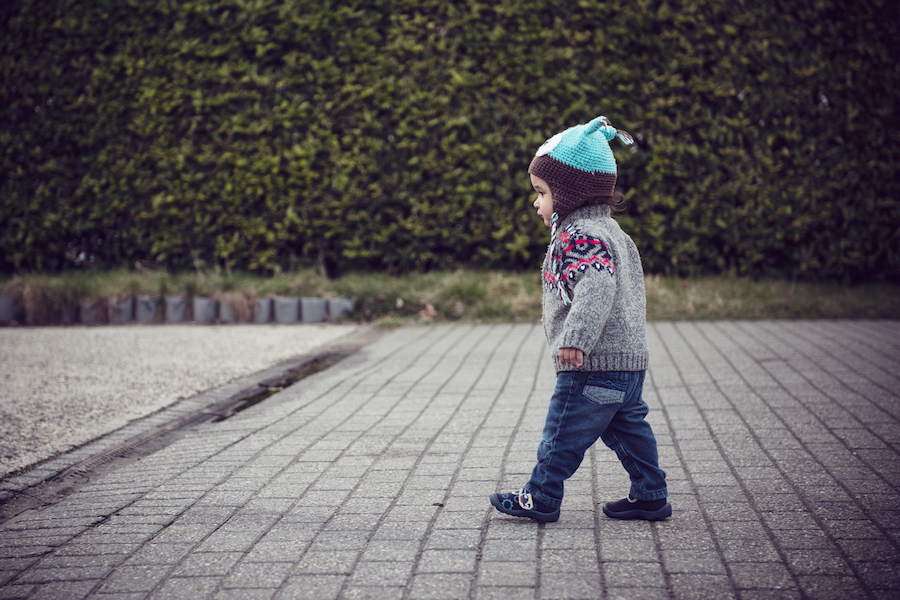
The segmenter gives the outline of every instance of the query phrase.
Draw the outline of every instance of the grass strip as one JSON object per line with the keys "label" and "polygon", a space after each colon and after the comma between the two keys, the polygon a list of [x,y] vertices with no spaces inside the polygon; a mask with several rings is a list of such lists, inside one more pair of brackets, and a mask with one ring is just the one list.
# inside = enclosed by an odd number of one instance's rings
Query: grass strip
{"label": "grass strip", "polygon": [[[311,268],[269,277],[211,272],[172,274],[156,271],[77,272],[60,275],[26,275],[0,280],[0,295],[15,296],[23,306],[49,324],[67,307],[84,300],[112,300],[140,293],[160,297],[167,295],[208,296],[223,299],[288,296],[354,299],[357,308],[350,319],[392,326],[410,323],[462,321],[487,322],[532,322],[540,320],[542,291],[539,272],[467,271],[418,273],[396,276],[379,273],[351,273],[332,281]],[[688,279],[646,276],[648,320],[676,320],[819,319],[845,318],[856,319],[900,318],[900,284],[841,285],[832,283],[804,283],[773,280],[756,281],[726,276]]]}

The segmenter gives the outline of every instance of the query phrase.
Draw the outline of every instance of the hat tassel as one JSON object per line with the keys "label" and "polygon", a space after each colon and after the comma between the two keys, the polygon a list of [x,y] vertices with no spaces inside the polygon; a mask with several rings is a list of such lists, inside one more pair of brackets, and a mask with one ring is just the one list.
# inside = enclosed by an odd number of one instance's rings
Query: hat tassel
{"label": "hat tassel", "polygon": [[616,128],[616,132],[619,139],[627,145],[630,145],[634,143],[634,139],[629,133],[623,130],[617,129]]}

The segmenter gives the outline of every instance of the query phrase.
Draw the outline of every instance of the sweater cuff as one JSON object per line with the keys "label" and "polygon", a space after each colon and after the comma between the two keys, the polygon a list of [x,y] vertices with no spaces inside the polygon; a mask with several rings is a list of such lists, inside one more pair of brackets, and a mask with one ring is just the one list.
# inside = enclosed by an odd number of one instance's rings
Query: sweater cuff
{"label": "sweater cuff", "polygon": [[588,336],[578,331],[570,331],[564,333],[561,341],[560,348],[576,348],[587,354],[589,349],[593,347],[595,340]]}

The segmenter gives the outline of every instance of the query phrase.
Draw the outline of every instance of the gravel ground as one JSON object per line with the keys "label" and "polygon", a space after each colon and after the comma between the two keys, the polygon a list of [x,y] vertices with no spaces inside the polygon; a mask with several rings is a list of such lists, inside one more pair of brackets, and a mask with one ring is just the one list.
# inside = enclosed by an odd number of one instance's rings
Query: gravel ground
{"label": "gravel ground", "polygon": [[202,326],[188,325],[19,328],[0,328],[0,477],[83,444],[185,398],[270,367],[330,343],[359,329],[355,325],[264,325]]}

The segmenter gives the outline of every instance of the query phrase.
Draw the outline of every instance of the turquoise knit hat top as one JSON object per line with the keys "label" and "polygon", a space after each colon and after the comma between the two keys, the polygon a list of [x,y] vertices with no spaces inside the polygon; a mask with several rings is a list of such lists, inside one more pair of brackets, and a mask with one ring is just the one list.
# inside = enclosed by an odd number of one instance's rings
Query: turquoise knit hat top
{"label": "turquoise knit hat top", "polygon": [[633,139],[627,132],[615,129],[606,117],[600,116],[585,124],[577,125],[555,135],[546,141],[538,150],[527,171],[547,182],[550,186],[555,210],[561,219],[573,210],[584,204],[605,204],[614,194],[617,172],[616,162],[609,144],[617,135],[625,144],[633,144]]}

